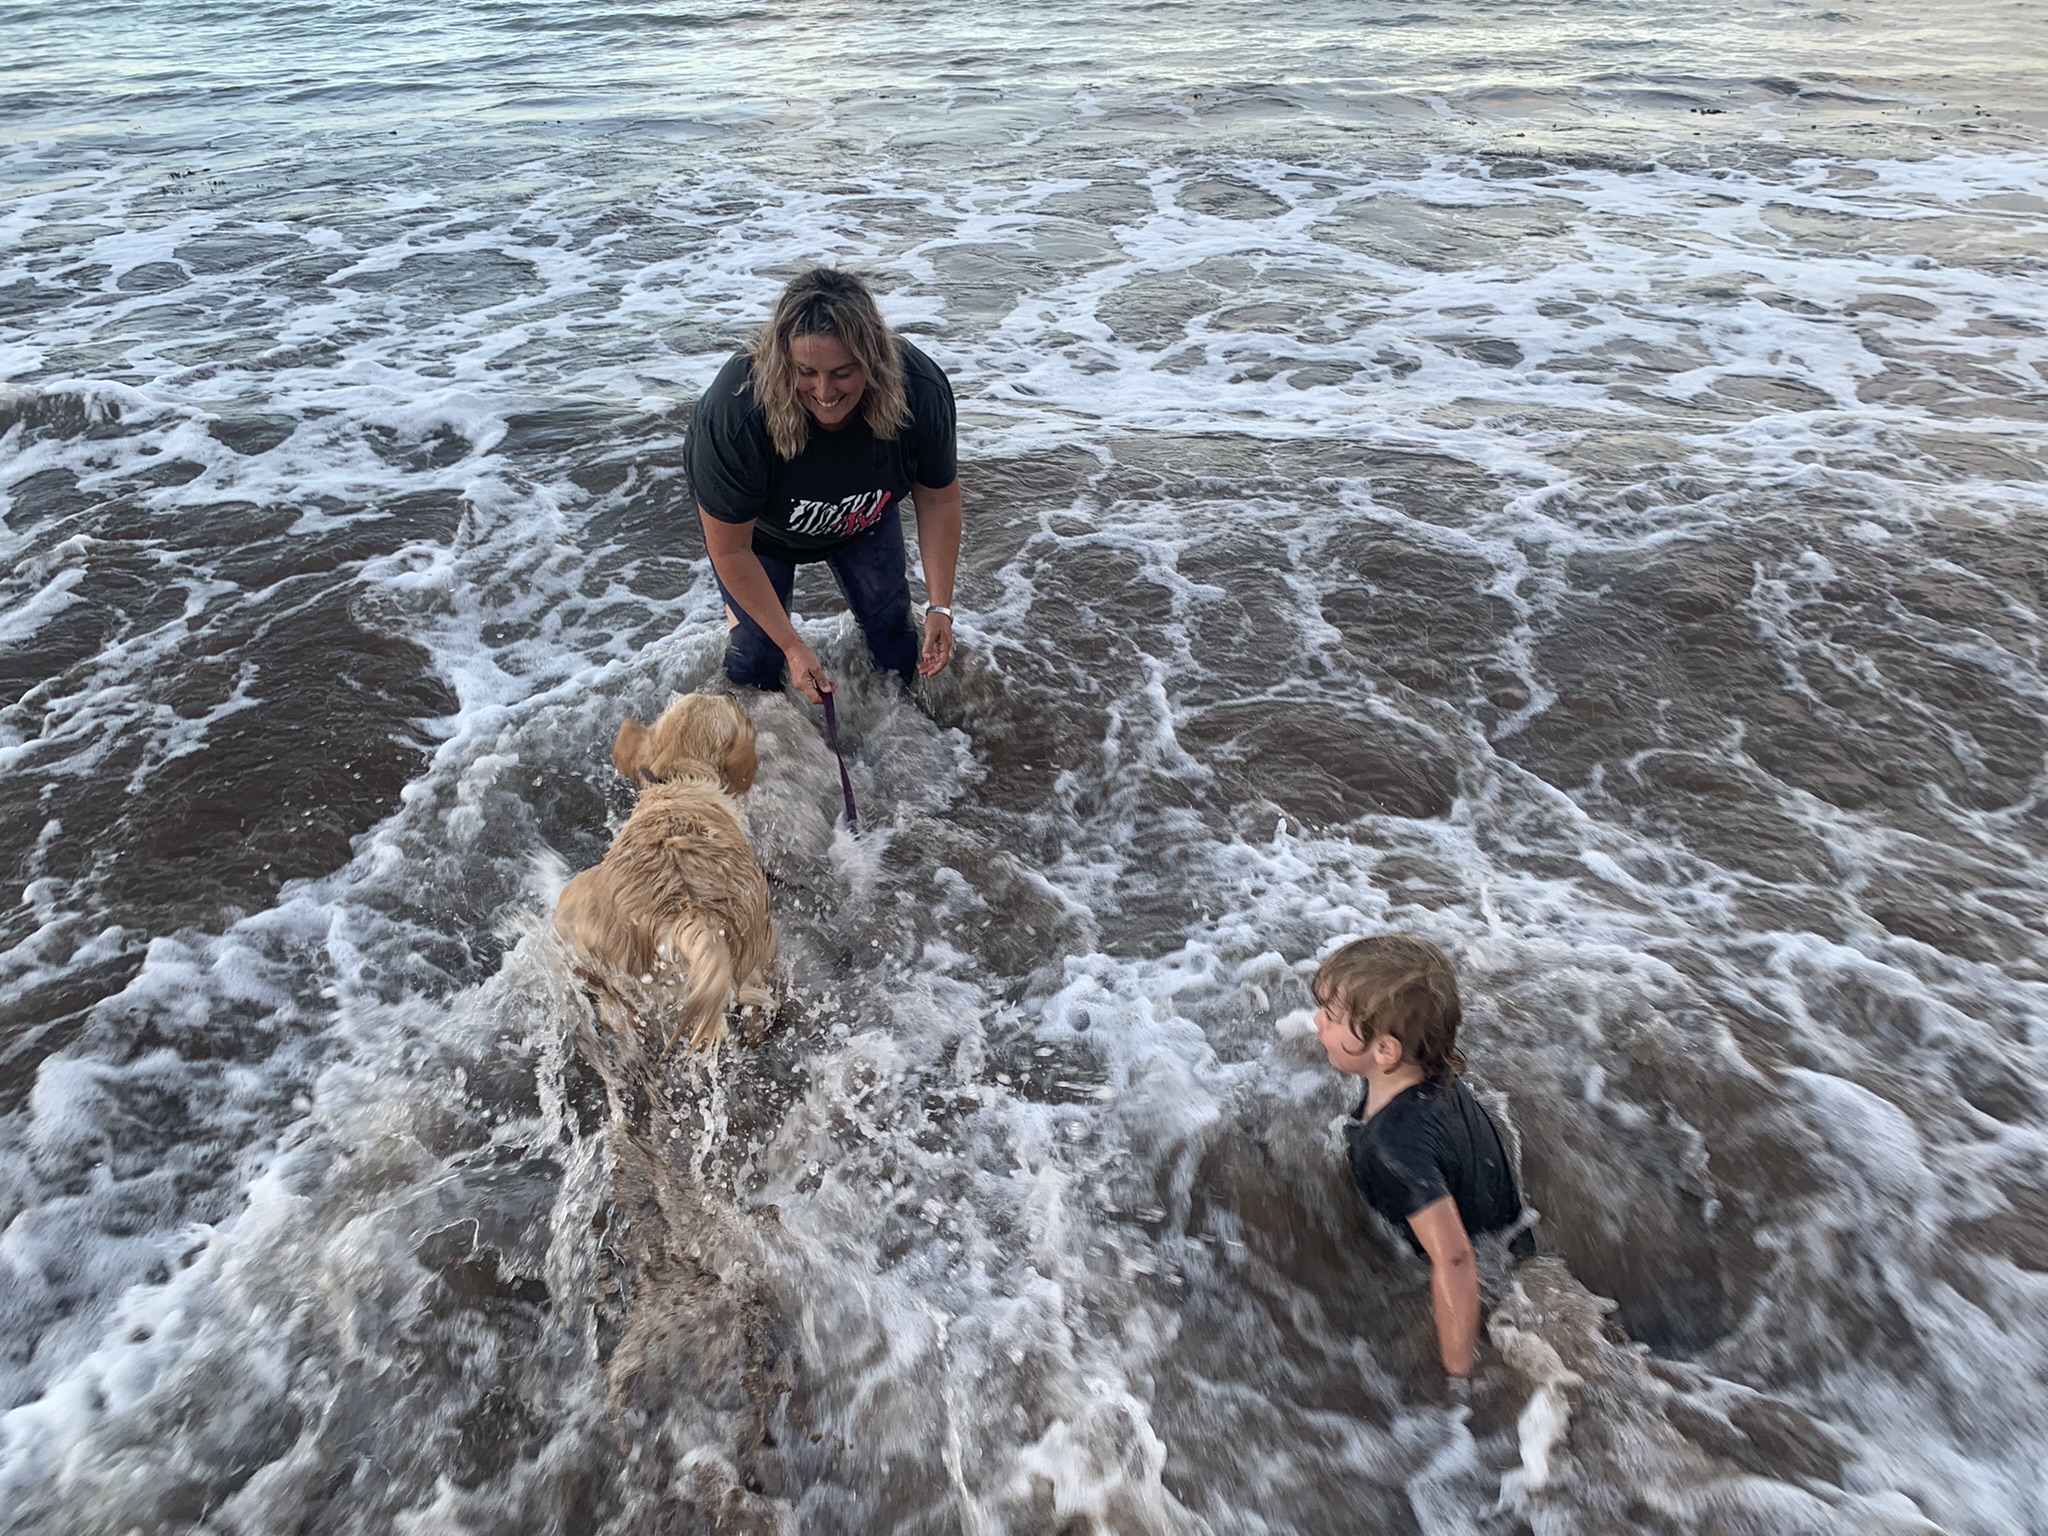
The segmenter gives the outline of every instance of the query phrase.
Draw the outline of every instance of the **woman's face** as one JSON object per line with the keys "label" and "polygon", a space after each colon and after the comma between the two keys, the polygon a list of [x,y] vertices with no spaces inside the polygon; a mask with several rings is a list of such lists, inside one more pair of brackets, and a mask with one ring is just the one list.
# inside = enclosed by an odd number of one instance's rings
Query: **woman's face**
{"label": "woman's face", "polygon": [[865,389],[864,370],[838,337],[825,335],[805,335],[792,338],[789,347],[800,400],[814,421],[830,431],[845,426],[858,408]]}

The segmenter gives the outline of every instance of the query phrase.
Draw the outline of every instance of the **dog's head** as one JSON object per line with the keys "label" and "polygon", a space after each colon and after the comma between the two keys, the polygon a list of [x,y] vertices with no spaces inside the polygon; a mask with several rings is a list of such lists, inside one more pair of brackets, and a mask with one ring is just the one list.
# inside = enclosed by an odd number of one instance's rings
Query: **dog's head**
{"label": "dog's head", "polygon": [[614,743],[613,760],[621,775],[635,781],[659,781],[675,778],[689,771],[708,772],[720,780],[728,794],[741,795],[752,786],[758,769],[754,727],[748,715],[733,698],[718,695],[694,694],[672,697],[669,707],[650,728],[629,716],[620,727]]}

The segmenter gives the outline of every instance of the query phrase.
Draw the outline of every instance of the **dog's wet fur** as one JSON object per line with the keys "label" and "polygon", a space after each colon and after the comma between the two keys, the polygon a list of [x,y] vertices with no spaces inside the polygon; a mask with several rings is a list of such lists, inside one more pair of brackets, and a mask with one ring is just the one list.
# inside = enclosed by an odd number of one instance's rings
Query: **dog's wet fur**
{"label": "dog's wet fur", "polygon": [[652,727],[629,717],[620,725],[612,752],[620,774],[644,786],[637,804],[600,864],[570,879],[555,908],[555,926],[575,956],[578,974],[598,995],[601,1015],[612,1028],[627,1032],[653,1026],[662,1035],[661,1058],[686,1036],[691,1049],[714,1047],[725,1035],[728,1009],[736,1002],[764,1028],[774,1003],[768,985],[776,953],[767,882],[745,833],[738,800],[752,786],[758,769],[754,726],[744,709],[731,697],[698,693],[675,697]]}

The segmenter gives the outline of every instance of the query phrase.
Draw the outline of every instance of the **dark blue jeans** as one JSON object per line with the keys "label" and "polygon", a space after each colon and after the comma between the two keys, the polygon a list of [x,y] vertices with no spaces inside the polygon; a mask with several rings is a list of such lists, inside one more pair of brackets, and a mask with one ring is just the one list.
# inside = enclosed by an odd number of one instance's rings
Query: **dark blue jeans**
{"label": "dark blue jeans", "polygon": [[[825,557],[862,632],[876,668],[912,680],[921,646],[912,620],[904,535],[898,510],[892,509],[873,527]],[[720,580],[721,593],[739,624],[730,630],[724,670],[730,682],[775,692],[785,685],[786,664],[781,650],[732,598]],[[785,612],[790,610],[796,563],[755,551]]]}

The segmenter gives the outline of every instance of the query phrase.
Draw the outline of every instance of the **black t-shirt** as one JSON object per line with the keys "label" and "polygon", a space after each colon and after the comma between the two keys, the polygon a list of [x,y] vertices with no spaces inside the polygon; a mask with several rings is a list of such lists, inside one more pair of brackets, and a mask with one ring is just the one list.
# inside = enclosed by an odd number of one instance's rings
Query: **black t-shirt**
{"label": "black t-shirt", "polygon": [[[1468,1235],[1510,1228],[1521,1215],[1521,1202],[1498,1128],[1461,1079],[1453,1077],[1415,1085],[1398,1094],[1369,1120],[1356,1120],[1345,1128],[1350,1163],[1356,1185],[1374,1209],[1396,1226],[1419,1254],[1423,1250],[1407,1220],[1445,1195],[1452,1197]],[[1363,1100],[1354,1116],[1364,1115]]]}
{"label": "black t-shirt", "polygon": [[828,430],[810,422],[807,443],[794,459],[785,461],[775,451],[762,407],[754,391],[752,359],[745,352],[735,355],[713,381],[696,408],[686,440],[685,469],[694,499],[712,518],[729,523],[755,522],[755,551],[794,562],[822,559],[848,540],[874,526],[917,485],[938,489],[950,485],[957,476],[954,398],[945,373],[918,349],[900,338],[910,419],[893,439],[877,439],[858,410],[839,430]]}

